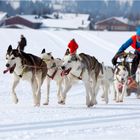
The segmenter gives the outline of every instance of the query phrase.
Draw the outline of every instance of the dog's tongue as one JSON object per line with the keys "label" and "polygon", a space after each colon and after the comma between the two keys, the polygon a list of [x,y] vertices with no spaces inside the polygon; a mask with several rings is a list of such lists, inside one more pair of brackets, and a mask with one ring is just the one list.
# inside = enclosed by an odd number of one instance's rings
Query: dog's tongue
{"label": "dog's tongue", "polygon": [[8,72],[9,70],[10,72],[10,67],[3,71],[4,74]]}
{"label": "dog's tongue", "polygon": [[64,76],[65,74],[65,72],[63,70],[61,73],[61,76]]}

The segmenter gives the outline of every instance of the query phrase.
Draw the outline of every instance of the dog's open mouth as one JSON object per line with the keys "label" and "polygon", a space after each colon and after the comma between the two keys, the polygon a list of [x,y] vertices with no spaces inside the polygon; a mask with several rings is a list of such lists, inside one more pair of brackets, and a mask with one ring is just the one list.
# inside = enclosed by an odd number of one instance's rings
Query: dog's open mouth
{"label": "dog's open mouth", "polygon": [[16,66],[16,64],[15,64],[11,67],[7,67],[7,69],[3,71],[4,74],[8,72],[9,70],[10,73],[14,73],[13,72]]}
{"label": "dog's open mouth", "polygon": [[61,76],[68,75],[71,70],[71,68],[70,68],[66,70],[64,70],[62,71]]}

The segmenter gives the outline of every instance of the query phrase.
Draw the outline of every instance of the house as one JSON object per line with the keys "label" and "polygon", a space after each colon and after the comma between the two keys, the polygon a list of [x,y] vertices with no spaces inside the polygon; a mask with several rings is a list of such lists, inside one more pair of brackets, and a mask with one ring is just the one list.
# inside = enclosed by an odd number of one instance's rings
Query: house
{"label": "house", "polygon": [[95,23],[95,30],[102,30],[117,31],[134,31],[136,28],[136,26],[128,21],[129,20],[122,17],[110,17],[112,18],[108,18],[106,19]]}
{"label": "house", "polygon": [[0,26],[2,26],[4,22],[4,21],[7,17],[7,13],[5,12],[1,12],[0,10]]}
{"label": "house", "polygon": [[11,26],[15,27],[20,25],[20,26],[24,28],[25,27],[36,29],[39,29],[42,23],[40,19],[39,20],[38,16],[32,15],[17,15],[15,16],[10,17],[6,19],[5,18],[4,25],[4,26],[9,27],[13,27]]}
{"label": "house", "polygon": [[56,13],[53,13],[53,16],[50,16],[55,18],[50,19],[46,19],[42,20],[43,24],[42,23],[42,28],[48,28],[59,29],[74,30],[79,30],[77,29],[85,30],[89,30],[90,26],[89,15],[87,14],[81,14],[65,13],[57,13],[57,19],[56,17]]}

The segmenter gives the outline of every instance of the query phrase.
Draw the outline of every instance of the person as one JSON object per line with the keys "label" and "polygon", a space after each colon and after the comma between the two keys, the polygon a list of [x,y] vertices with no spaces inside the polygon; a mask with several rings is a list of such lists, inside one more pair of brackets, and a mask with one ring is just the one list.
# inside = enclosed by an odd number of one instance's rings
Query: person
{"label": "person", "polygon": [[113,57],[112,62],[113,65],[116,65],[117,61],[118,55],[123,52],[130,46],[135,50],[134,52],[135,56],[132,61],[132,64],[130,72],[131,75],[130,75],[133,79],[134,81],[136,77],[135,75],[139,64],[140,58],[140,28],[138,28],[136,34],[130,37],[119,49],[115,56]]}
{"label": "person", "polygon": [[[76,39],[72,39],[68,44],[68,47],[70,55],[76,54],[76,52],[79,46],[78,45],[75,40]],[[67,51],[68,53],[68,50]]]}
{"label": "person", "polygon": [[24,51],[25,47],[27,44],[26,38],[21,34],[21,37],[19,42],[18,43],[18,49],[22,51]]}

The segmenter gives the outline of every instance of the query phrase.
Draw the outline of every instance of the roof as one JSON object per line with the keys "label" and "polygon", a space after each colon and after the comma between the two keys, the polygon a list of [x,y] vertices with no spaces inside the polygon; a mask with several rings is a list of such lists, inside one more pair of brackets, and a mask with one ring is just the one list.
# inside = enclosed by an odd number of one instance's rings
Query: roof
{"label": "roof", "polygon": [[17,15],[15,16],[9,17],[8,19],[15,17],[19,17],[29,21],[33,23],[41,23],[41,19],[36,16],[38,15]]}
{"label": "roof", "polygon": [[31,29],[28,27],[23,25],[17,24],[14,24],[10,25],[5,25],[1,27],[6,28],[12,28],[25,29]]}
{"label": "roof", "polygon": [[[71,13],[58,13],[60,18],[65,19],[75,19],[88,20],[88,19],[90,15],[89,14],[85,14]],[[55,13],[54,12],[54,14],[55,14]]]}
{"label": "roof", "polygon": [[7,13],[5,12],[0,12],[0,20],[2,20],[5,16],[6,18]]}
{"label": "roof", "polygon": [[58,14],[59,18],[57,20],[56,18],[50,19],[46,19],[42,20],[43,24],[42,26],[44,27],[57,28],[73,29],[86,28],[89,26],[90,22],[89,20],[88,22],[89,16],[89,14],[80,14],[66,13],[53,13],[53,17],[55,17],[56,14]]}
{"label": "roof", "polygon": [[120,21],[120,22],[125,24],[129,24],[129,20],[127,18],[119,17],[111,17],[97,22],[94,24],[99,24],[113,19]]}
{"label": "roof", "polygon": [[76,19],[72,20],[74,19],[68,19],[70,20],[66,19],[68,20],[60,19],[46,19],[41,21],[43,22],[42,26],[44,27],[57,28],[61,28],[72,29],[87,28],[89,26],[90,22],[91,21],[84,21]]}

